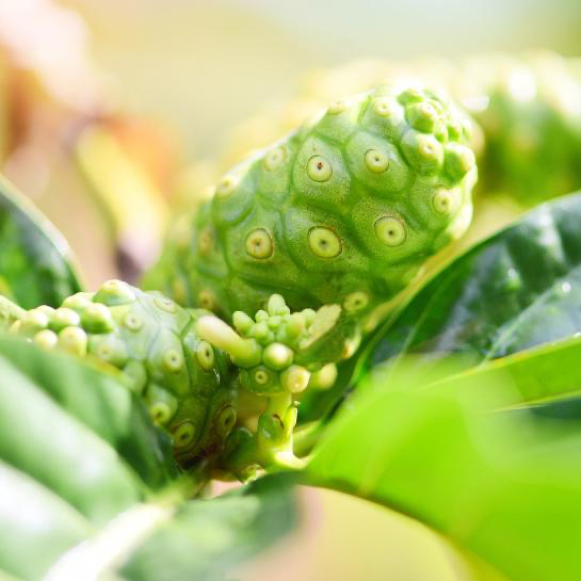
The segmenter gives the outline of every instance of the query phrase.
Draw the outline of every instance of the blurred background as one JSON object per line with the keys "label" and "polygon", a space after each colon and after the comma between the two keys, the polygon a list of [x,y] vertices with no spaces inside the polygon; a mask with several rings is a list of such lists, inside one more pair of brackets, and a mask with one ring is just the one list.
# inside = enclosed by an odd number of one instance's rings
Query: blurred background
{"label": "blurred background", "polygon": [[[275,112],[319,79],[317,71],[356,59],[398,59],[422,56],[458,56],[478,52],[548,49],[566,55],[581,55],[581,3],[577,0],[447,0],[440,2],[358,0],[296,0],[289,2],[253,0],[0,0],[0,167],[39,206],[66,236],[90,288],[115,275],[133,279],[154,260],[174,207],[190,207],[202,196],[224,165],[236,160],[250,143],[255,145],[270,134],[263,111]],[[448,581],[477,578],[461,568],[451,548],[421,526],[376,507],[331,492],[305,491],[302,499],[303,525],[291,539],[232,576],[243,581],[272,579],[343,580]],[[298,104],[290,117],[299,119],[303,111]]]}

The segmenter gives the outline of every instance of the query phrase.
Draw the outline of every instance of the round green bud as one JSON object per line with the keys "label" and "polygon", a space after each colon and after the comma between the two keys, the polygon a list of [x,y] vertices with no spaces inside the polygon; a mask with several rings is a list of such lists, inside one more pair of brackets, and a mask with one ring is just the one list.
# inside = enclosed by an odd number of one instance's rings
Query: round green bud
{"label": "round green bud", "polygon": [[59,346],[68,351],[82,357],[87,353],[87,336],[84,330],[78,327],[70,326],[61,330],[59,334]]}
{"label": "round green bud", "polygon": [[281,373],[280,381],[285,390],[291,393],[299,393],[305,390],[308,385],[310,377],[310,373],[304,367],[293,365]]}
{"label": "round green bud", "polygon": [[250,330],[254,324],[252,318],[245,313],[241,311],[236,311],[233,315],[233,324],[236,330],[243,335],[246,335]]}
{"label": "round green bud", "polygon": [[270,335],[270,331],[266,321],[262,321],[257,323],[253,326],[249,335],[260,341],[267,340]]}
{"label": "round green bud", "polygon": [[316,372],[311,374],[308,387],[311,388],[322,390],[328,389],[334,385],[338,375],[337,366],[331,363],[326,365]]}
{"label": "round green bud", "polygon": [[37,308],[26,312],[20,322],[21,323],[18,328],[18,332],[29,335],[48,327],[49,323],[49,316],[44,312]]}
{"label": "round green bud", "polygon": [[265,324],[269,319],[269,313],[262,309],[257,311],[255,318],[256,321],[260,323],[264,322]]}
{"label": "round green bud", "polygon": [[83,311],[94,303],[92,303],[91,295],[88,293],[80,292],[66,298],[63,302],[62,307],[68,308],[77,311]]}
{"label": "round green bud", "polygon": [[275,316],[285,316],[291,313],[290,309],[287,305],[285,300],[283,296],[279,294],[274,294],[269,297],[267,308],[270,315]]}
{"label": "round green bud", "polygon": [[93,301],[96,303],[101,303],[107,306],[116,306],[128,304],[134,302],[136,299],[136,294],[129,284],[113,279],[105,282],[93,297]]}
{"label": "round green bud", "polygon": [[52,330],[59,331],[70,326],[78,326],[81,322],[81,317],[77,312],[68,308],[62,307],[55,310],[55,311],[50,319],[49,325]]}
{"label": "round green bud", "polygon": [[292,363],[294,355],[293,351],[285,345],[280,343],[272,343],[265,348],[262,357],[263,363],[268,367],[276,371],[279,371],[289,367]]}
{"label": "round green bud", "polygon": [[53,331],[46,329],[37,332],[34,336],[34,342],[44,349],[51,349],[55,347],[58,343],[58,336]]}
{"label": "round green bud", "polygon": [[47,314],[46,315],[50,317],[54,313],[55,309],[54,308],[47,305],[42,305],[38,307],[34,310]]}
{"label": "round green bud", "polygon": [[308,327],[310,327],[314,321],[316,317],[316,311],[313,309],[307,308],[300,313],[304,316],[306,325]]}
{"label": "round green bud", "polygon": [[114,322],[109,308],[103,304],[97,303],[92,303],[83,312],[81,316],[81,324],[86,331],[92,333],[106,333],[112,330],[114,326]]}

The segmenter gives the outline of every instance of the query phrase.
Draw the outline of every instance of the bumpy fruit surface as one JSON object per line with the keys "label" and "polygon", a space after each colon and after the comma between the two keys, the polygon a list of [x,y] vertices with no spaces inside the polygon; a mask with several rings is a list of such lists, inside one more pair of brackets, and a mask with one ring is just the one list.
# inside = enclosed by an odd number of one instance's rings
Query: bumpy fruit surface
{"label": "bumpy fruit surface", "polygon": [[356,61],[325,71],[318,71],[308,76],[297,98],[282,108],[272,111],[265,111],[234,130],[227,158],[238,159],[245,153],[283,136],[299,118],[311,114],[319,107],[340,95],[365,91],[387,78],[392,80],[418,78],[434,86],[444,88],[477,122],[474,145],[479,156],[479,193],[506,193],[526,206],[578,189],[581,185],[581,61],[546,52],[516,55],[498,54],[473,55],[453,60],[431,58],[400,62],[374,60]]}
{"label": "bumpy fruit surface", "polygon": [[464,232],[471,219],[471,190],[477,175],[473,151],[469,147],[471,124],[467,117],[443,97],[428,89],[396,85],[384,85],[364,94],[338,100],[283,141],[278,142],[226,174],[217,184],[213,199],[200,209],[179,240],[167,251],[156,276],[150,278],[149,286],[165,282],[164,289],[182,304],[210,309],[229,321],[235,309],[251,314],[264,307],[270,294],[280,293],[293,311],[338,303],[344,315],[359,323],[376,308],[408,285],[428,257]]}
{"label": "bumpy fruit surface", "polygon": [[215,456],[221,452],[225,441],[236,423],[236,392],[231,386],[229,361],[224,353],[199,337],[195,329],[197,320],[208,313],[201,311],[187,311],[159,293],[141,291],[121,281],[107,281],[96,293],[78,293],[66,299],[59,309],[44,306],[28,311],[14,311],[4,307],[5,319],[11,315],[15,320],[10,331],[29,338],[44,348],[58,348],[113,367],[120,371],[120,378],[144,399],[154,421],[168,430],[172,436],[176,458],[183,464],[202,456]]}

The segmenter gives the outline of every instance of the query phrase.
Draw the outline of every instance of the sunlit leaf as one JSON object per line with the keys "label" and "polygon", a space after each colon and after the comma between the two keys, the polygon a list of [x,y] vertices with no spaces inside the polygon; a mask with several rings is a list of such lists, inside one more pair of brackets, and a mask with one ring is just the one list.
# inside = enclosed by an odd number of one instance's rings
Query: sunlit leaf
{"label": "sunlit leaf", "polygon": [[311,461],[307,472],[309,482],[354,494],[388,506],[419,520],[447,536],[462,548],[479,556],[515,581],[575,581],[581,569],[579,543],[581,536],[581,436],[562,422],[529,414],[491,414],[484,411],[498,406],[506,392],[515,389],[509,376],[498,376],[494,385],[476,374],[455,385],[433,385],[428,389],[420,389],[426,377],[415,367],[392,377],[390,385],[381,385],[358,394],[333,423]]}

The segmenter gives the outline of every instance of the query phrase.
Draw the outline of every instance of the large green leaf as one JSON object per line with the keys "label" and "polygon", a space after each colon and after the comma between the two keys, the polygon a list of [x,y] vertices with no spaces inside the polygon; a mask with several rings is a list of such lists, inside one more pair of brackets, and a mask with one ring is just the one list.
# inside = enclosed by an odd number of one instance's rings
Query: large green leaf
{"label": "large green leaf", "polygon": [[47,220],[10,184],[0,176],[0,293],[8,297],[24,308],[33,308],[42,304],[57,306],[68,296],[81,290],[79,280],[71,261],[69,249],[63,238]]}
{"label": "large green leaf", "polygon": [[[383,385],[361,391],[333,422],[311,460],[305,475],[308,483],[336,489],[378,502],[420,520],[448,537],[460,547],[483,558],[514,581],[577,581],[581,567],[581,462],[581,435],[566,422],[526,413],[485,413],[504,401],[506,392],[514,389],[510,376],[497,376],[494,385],[478,374],[468,375],[454,385],[434,384],[435,370],[431,370],[428,377],[413,364],[392,375],[389,386]],[[432,384],[429,389],[419,389],[427,382]]]}
{"label": "large green leaf", "polygon": [[422,289],[401,312],[391,318],[374,336],[366,350],[368,368],[410,353],[422,354],[425,363],[452,353],[463,355],[466,362],[470,364],[501,357],[544,343],[572,336],[581,331],[581,194],[577,193],[538,207],[513,225],[482,242],[454,261]]}
{"label": "large green leaf", "polygon": [[[283,481],[266,481],[232,495],[211,500],[190,500],[202,483],[191,474],[180,473],[173,461],[168,440],[153,426],[142,403],[112,375],[64,354],[50,353],[12,337],[0,336],[0,535],[0,580],[5,577],[23,581],[84,579],[88,570],[112,581],[125,577],[136,581],[168,578],[177,581],[217,574],[223,564],[229,564],[271,541],[294,523],[288,489]],[[158,577],[151,577],[157,566]]]}

